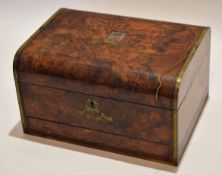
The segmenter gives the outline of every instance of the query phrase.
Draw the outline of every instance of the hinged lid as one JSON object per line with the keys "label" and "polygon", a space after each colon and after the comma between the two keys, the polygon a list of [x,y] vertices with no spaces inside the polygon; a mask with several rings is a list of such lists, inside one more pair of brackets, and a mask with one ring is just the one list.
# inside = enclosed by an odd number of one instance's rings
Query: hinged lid
{"label": "hinged lid", "polygon": [[[73,80],[113,88],[115,90],[119,89],[125,92],[125,96],[117,95],[103,92],[102,96],[128,101],[164,108],[178,110],[178,104],[174,104],[178,97],[178,87],[181,80],[179,76],[187,66],[186,65],[195,52],[206,31],[205,27],[180,24],[133,18],[94,13],[65,9],[61,9],[45,24],[36,33],[19,51],[16,56],[14,68],[17,73],[34,73]],[[133,98],[137,93],[139,98]],[[183,95],[179,104],[186,95]],[[183,91],[188,91],[188,86]],[[21,82],[23,77],[20,77]]]}

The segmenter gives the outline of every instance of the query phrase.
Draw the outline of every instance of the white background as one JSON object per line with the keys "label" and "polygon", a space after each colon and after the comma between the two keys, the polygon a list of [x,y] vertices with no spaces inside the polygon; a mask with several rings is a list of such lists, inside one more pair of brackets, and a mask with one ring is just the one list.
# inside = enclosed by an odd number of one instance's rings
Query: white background
{"label": "white background", "polygon": [[[0,175],[55,175],[59,174],[92,175],[129,175],[133,174],[142,175],[162,175],[166,174],[191,175],[218,175],[222,174],[222,91],[222,83],[221,79],[222,73],[222,1],[218,0],[142,0],[124,0],[100,0],[95,1],[91,0],[66,0],[40,0],[36,1],[26,0],[6,0],[0,0]],[[14,55],[19,46],[44,22],[60,7],[66,7],[76,9],[139,17],[152,19],[211,26],[212,30],[211,60],[210,89],[210,97],[200,119],[180,165],[177,169],[173,167],[107,152],[97,150],[56,141],[23,134],[21,127],[20,118],[13,78],[12,64]]]}

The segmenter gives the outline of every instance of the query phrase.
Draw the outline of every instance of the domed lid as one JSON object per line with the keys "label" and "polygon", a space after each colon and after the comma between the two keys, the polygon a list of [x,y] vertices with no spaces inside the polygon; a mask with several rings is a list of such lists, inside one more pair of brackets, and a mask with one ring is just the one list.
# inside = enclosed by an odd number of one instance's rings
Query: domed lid
{"label": "domed lid", "polygon": [[[178,76],[185,66],[190,56],[194,53],[203,37],[206,28],[197,26],[172,23],[111,15],[65,9],[61,9],[44,25],[37,32],[17,53],[17,59],[16,71],[26,73],[34,73],[75,80],[98,85],[125,90],[125,92],[129,92],[129,99],[132,92],[142,94],[136,103],[143,103],[154,106],[161,107],[168,109],[177,109],[174,103],[174,99],[178,97],[176,90],[178,81]],[[111,96],[117,98],[128,101],[128,97]],[[109,95],[104,92],[104,97]]]}

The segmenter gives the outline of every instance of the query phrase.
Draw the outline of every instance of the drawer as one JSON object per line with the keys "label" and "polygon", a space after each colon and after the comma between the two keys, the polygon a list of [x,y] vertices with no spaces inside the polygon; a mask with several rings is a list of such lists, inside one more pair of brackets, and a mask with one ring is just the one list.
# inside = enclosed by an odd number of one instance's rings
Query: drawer
{"label": "drawer", "polygon": [[169,146],[167,145],[147,142],[142,140],[137,140],[126,137],[98,131],[84,128],[77,127],[60,123],[29,117],[29,125],[30,129],[25,132],[27,133],[46,137],[75,143],[83,145],[97,148],[118,153],[122,153],[127,155],[139,157],[144,159],[151,158],[165,161],[169,160]]}
{"label": "drawer", "polygon": [[81,93],[37,85],[21,82],[20,84],[22,91],[23,100],[26,116],[27,116],[68,125],[102,132],[120,136],[124,136],[129,138],[167,145],[171,143],[172,137],[172,121],[171,117],[173,112],[169,110],[165,110],[153,107],[109,99],[109,98],[100,97]]}

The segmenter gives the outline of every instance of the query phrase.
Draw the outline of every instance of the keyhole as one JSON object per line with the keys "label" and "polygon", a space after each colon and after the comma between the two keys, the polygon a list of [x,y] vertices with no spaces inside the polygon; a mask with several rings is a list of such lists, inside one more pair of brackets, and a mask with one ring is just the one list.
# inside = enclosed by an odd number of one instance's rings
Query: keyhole
{"label": "keyhole", "polygon": [[93,101],[91,101],[90,104],[92,109],[96,108],[95,107],[95,105]]}

